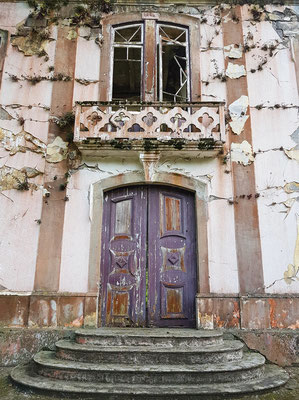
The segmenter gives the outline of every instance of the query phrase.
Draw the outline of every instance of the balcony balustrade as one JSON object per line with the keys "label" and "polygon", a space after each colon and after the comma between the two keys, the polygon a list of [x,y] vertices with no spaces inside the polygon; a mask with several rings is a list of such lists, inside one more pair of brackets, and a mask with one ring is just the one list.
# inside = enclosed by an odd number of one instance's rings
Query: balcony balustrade
{"label": "balcony balustrade", "polygon": [[143,150],[150,150],[149,143],[158,150],[165,150],[172,143],[176,149],[201,150],[201,151],[214,149],[218,154],[225,141],[225,131],[224,102],[218,102],[158,103],[100,102],[77,102],[76,113],[74,141],[81,150],[99,147],[103,150],[113,146],[119,149],[137,149],[143,146]]}

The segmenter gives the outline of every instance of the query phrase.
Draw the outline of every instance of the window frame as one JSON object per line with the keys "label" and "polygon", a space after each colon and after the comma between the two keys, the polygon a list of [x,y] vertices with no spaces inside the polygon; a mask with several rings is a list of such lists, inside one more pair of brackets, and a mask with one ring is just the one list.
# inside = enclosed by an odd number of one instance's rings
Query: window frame
{"label": "window frame", "polygon": [[196,17],[165,13],[130,13],[124,14],[108,16],[102,20],[103,45],[101,53],[100,74],[100,101],[110,101],[112,97],[113,54],[112,47],[113,43],[112,38],[112,31],[114,27],[124,25],[144,23],[144,27],[143,74],[143,97],[142,101],[149,102],[159,101],[156,95],[156,67],[157,61],[156,46],[152,46],[152,42],[156,42],[156,34],[157,36],[156,26],[164,24],[187,28],[189,32],[189,44],[188,48],[189,54],[189,71],[190,77],[189,81],[190,89],[189,101],[199,101],[201,93],[200,72],[200,60],[198,60],[198,54],[200,54],[200,22]]}
{"label": "window frame", "polygon": [[[144,25],[141,21],[137,23],[122,24],[115,26],[116,25],[111,26],[111,49],[112,47],[111,56],[111,62],[110,60],[112,70],[110,76],[110,88],[109,101],[112,101],[113,89],[114,62],[114,58],[115,48],[123,48],[121,47],[130,48],[141,48],[141,60],[140,65],[141,63],[140,80],[140,101],[142,101],[143,94],[144,90],[143,88],[144,82],[143,84],[144,66]],[[115,34],[117,30],[131,27],[133,28],[138,26],[142,27],[141,28],[141,41],[136,44],[127,45],[115,42]]]}
{"label": "window frame", "polygon": [[[186,60],[187,82],[187,93],[186,100],[182,100],[182,102],[186,102],[190,101],[191,97],[191,80],[190,57],[190,48],[189,29],[187,26],[183,26],[175,24],[165,23],[164,21],[160,21],[156,23],[156,46],[159,48],[159,52],[156,56],[156,70],[159,74],[159,76],[156,76],[156,96],[158,101],[163,102],[163,101],[167,102],[167,100],[163,100],[163,66],[160,71],[160,65],[163,64],[162,53],[163,53],[161,47],[163,47],[159,39],[159,32],[161,26],[166,28],[171,27],[181,29],[185,31],[186,39],[185,45],[186,51]],[[159,71],[157,70],[159,65]],[[157,83],[159,79],[159,84]]]}

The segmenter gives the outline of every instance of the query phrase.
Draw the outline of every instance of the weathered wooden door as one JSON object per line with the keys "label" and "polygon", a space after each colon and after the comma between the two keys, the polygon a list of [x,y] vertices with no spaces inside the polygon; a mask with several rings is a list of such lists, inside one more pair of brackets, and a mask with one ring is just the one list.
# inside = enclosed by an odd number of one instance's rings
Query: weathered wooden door
{"label": "weathered wooden door", "polygon": [[101,324],[105,326],[122,325],[145,326],[146,316],[146,277],[147,249],[146,245],[147,239],[147,188],[143,186],[116,189],[104,194],[102,241],[101,278],[101,307]]}
{"label": "weathered wooden door", "polygon": [[102,244],[101,275],[101,326],[178,326],[193,327],[195,323],[196,265],[196,250],[194,197],[192,193],[174,188],[158,186],[137,186],[116,189],[104,194]]}
{"label": "weathered wooden door", "polygon": [[193,327],[195,323],[195,314],[194,309],[196,289],[196,249],[194,197],[192,193],[172,188],[151,186],[148,192],[148,274],[149,278],[148,315],[149,324],[155,326],[178,326]]}

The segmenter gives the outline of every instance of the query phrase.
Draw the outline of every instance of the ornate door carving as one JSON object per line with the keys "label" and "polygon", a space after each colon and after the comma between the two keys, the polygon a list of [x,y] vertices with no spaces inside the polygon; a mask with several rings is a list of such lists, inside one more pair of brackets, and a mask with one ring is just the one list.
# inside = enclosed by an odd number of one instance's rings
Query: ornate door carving
{"label": "ornate door carving", "polygon": [[102,251],[101,278],[102,291],[101,296],[102,303],[101,324],[105,326],[117,325],[132,326],[145,326],[146,316],[146,249],[147,227],[147,187],[139,186],[116,189],[104,195],[102,240],[103,239]]}
{"label": "ornate door carving", "polygon": [[[194,194],[174,188],[158,187],[152,186],[148,195],[149,206],[148,233],[149,237],[148,241],[150,244],[148,254],[149,284],[149,324],[155,326],[176,326],[195,327],[195,321],[196,268],[196,249]],[[155,218],[150,217],[155,214]]]}
{"label": "ornate door carving", "polygon": [[104,197],[103,217],[101,277],[101,326],[181,326],[192,327],[195,323],[195,313],[194,309],[196,289],[195,222],[194,197],[192,193],[181,190],[159,186],[137,186],[117,189],[106,193]]}

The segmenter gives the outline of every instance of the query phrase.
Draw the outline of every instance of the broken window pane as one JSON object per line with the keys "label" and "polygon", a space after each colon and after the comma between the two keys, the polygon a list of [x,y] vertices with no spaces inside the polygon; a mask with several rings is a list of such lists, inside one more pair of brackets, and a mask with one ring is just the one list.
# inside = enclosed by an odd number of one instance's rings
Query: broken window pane
{"label": "broken window pane", "polygon": [[132,25],[134,26],[116,28],[114,31],[114,43],[125,43],[123,44],[130,43],[142,43],[142,26],[140,25]]}
{"label": "broken window pane", "polygon": [[[189,64],[188,29],[181,27],[176,27],[171,25],[157,24],[156,43],[147,43],[148,46],[157,46],[156,73],[156,86],[157,94],[156,99],[160,101],[181,102],[190,101]],[[143,81],[147,78],[143,74],[143,66],[155,60],[143,60],[143,47],[144,35],[144,25],[141,23],[117,27],[113,28],[113,49],[114,53],[113,60],[113,71],[112,100],[125,100],[138,102],[143,100],[142,88],[147,84]]]}
{"label": "broken window pane", "polygon": [[179,43],[186,43],[186,29],[179,28],[170,26],[160,26],[160,34],[162,37],[164,41],[172,43],[178,42]]}
{"label": "broken window pane", "polygon": [[186,29],[161,25],[158,28],[158,54],[159,56],[157,64],[159,73],[158,84],[158,95],[160,101],[172,101],[184,102],[189,100],[189,71],[188,52],[187,33]]}

